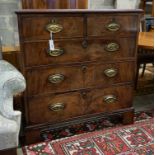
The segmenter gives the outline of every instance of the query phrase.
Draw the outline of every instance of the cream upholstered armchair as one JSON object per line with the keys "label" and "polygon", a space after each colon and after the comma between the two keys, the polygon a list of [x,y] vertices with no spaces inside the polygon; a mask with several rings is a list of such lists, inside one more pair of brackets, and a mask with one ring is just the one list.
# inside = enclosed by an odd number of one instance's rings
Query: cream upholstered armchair
{"label": "cream upholstered armchair", "polygon": [[13,106],[13,95],[18,94],[16,93],[22,92],[25,88],[26,87],[25,80],[22,74],[13,66],[6,61],[4,60],[0,60],[0,150],[8,149],[17,147],[18,145],[18,139],[20,127],[21,116],[21,112],[19,111],[14,111]]}

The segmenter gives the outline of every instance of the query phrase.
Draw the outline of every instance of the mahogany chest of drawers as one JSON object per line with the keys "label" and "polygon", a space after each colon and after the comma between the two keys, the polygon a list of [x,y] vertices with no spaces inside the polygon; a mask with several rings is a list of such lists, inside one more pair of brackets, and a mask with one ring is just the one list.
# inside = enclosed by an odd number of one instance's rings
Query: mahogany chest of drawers
{"label": "mahogany chest of drawers", "polygon": [[[24,108],[23,112],[25,123],[25,127],[26,143],[32,143],[40,141],[40,133],[44,130],[48,130],[48,128],[58,128],[67,126],[71,124],[79,123],[117,114],[121,114],[123,119],[122,118],[124,124],[133,123],[133,113],[134,111],[132,106],[133,92],[133,86],[136,67],[136,46],[139,27],[139,21],[141,10],[69,10],[23,10],[17,12],[18,18],[20,38],[20,43],[22,54],[22,71],[25,76],[27,83],[27,89],[24,95]],[[49,40],[52,33],[55,47],[52,51],[49,48]]]}

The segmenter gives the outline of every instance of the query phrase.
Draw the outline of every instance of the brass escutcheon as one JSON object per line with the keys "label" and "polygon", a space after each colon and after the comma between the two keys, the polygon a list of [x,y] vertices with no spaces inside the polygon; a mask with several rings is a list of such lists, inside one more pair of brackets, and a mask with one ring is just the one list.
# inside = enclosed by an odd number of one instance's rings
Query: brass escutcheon
{"label": "brass escutcheon", "polygon": [[114,32],[119,30],[120,29],[120,25],[114,22],[110,23],[105,27],[108,29],[108,30]]}
{"label": "brass escutcheon", "polygon": [[54,103],[56,104],[51,104],[49,107],[50,110],[55,111],[60,111],[64,110],[65,106],[65,104],[63,103]]}
{"label": "brass escutcheon", "polygon": [[113,95],[106,95],[108,96],[104,96],[104,100],[107,104],[114,103],[117,99],[117,97]]}
{"label": "brass escutcheon", "polygon": [[111,78],[116,76],[118,72],[118,70],[114,68],[108,68],[110,69],[106,69],[104,72],[104,73],[107,77]]}
{"label": "brass escutcheon", "polygon": [[64,50],[62,49],[55,49],[53,50],[48,50],[48,54],[53,57],[56,57],[61,55],[64,54]]}
{"label": "brass escutcheon", "polygon": [[110,43],[109,43],[105,46],[105,50],[109,52],[114,52],[118,50],[119,50],[119,44],[112,42]]}
{"label": "brass escutcheon", "polygon": [[49,82],[55,84],[61,83],[64,79],[64,75],[60,74],[53,74],[55,75],[50,75],[48,78]]}
{"label": "brass escutcheon", "polygon": [[85,73],[87,70],[87,66],[83,65],[85,66],[81,66],[83,67],[81,68],[83,73]]}
{"label": "brass escutcheon", "polygon": [[55,20],[51,20],[53,21],[47,25],[46,28],[49,32],[56,33],[61,32],[63,30],[63,26],[59,24],[57,24]]}

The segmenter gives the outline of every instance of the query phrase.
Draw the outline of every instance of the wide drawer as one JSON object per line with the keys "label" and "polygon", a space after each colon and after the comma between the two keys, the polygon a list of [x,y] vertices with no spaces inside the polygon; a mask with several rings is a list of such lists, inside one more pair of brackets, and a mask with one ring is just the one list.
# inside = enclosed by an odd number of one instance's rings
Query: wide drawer
{"label": "wide drawer", "polygon": [[112,87],[104,89],[96,89],[88,93],[87,98],[88,96],[89,100],[87,110],[87,114],[89,114],[105,112],[107,113],[122,109],[127,108],[132,106],[133,94],[133,88],[130,86],[128,85],[126,86]]}
{"label": "wide drawer", "polygon": [[37,69],[32,69],[27,71],[27,77],[26,75],[27,83],[28,96],[34,95],[50,93],[62,92],[71,91],[83,88],[90,87],[94,87],[108,85],[125,82],[132,82],[134,78],[134,67],[135,63],[133,62],[116,62],[114,63],[95,63],[85,64],[70,66],[53,66],[46,68],[45,67],[41,67]]}
{"label": "wide drawer", "polygon": [[132,106],[132,87],[130,86],[121,86],[117,87],[113,87],[100,89],[86,90],[69,93],[55,95],[51,95],[42,97],[33,98],[29,99],[28,104],[29,118],[27,123],[30,125],[44,123],[52,122],[53,123],[64,121],[82,116],[86,116],[86,114],[89,118],[89,114],[93,114],[106,112],[106,113],[127,108]]}
{"label": "wide drawer", "polygon": [[137,25],[138,20],[138,16],[132,15],[123,14],[119,15],[109,14],[104,15],[106,16],[100,15],[89,15],[87,21],[88,19],[88,36],[100,36],[113,35],[117,36],[118,35],[128,35],[132,32],[136,33],[138,28]]}
{"label": "wide drawer", "polygon": [[126,38],[123,37],[119,38],[115,38],[95,39],[83,40],[85,39],[69,40],[63,40],[55,41],[55,49],[57,50],[51,51],[49,50],[49,46],[47,41],[35,42],[24,43],[23,46],[24,47],[25,59],[26,66],[49,65],[48,64],[70,63],[74,63],[88,61],[95,61],[104,60],[102,61],[116,60],[126,58],[131,58],[135,56],[135,49],[136,47],[135,42],[135,38],[133,37]]}
{"label": "wide drawer", "polygon": [[28,124],[36,124],[40,123],[55,122],[64,121],[70,118],[71,118],[83,115],[85,110],[86,110],[86,105],[82,97],[82,94],[78,92],[73,92],[75,93],[68,93],[57,95],[52,95],[44,97],[39,97],[30,99],[28,103],[29,119]]}
{"label": "wide drawer", "polygon": [[[80,16],[72,16],[74,17],[65,16],[63,17],[51,15],[35,15],[37,16],[25,17],[24,16],[23,20],[24,25],[22,25],[22,36],[24,40],[32,40],[49,39],[50,37],[50,30],[53,34],[53,37],[56,38],[63,38],[78,37],[82,37],[83,35],[83,18]],[[48,31],[48,26],[51,29],[49,30]]]}

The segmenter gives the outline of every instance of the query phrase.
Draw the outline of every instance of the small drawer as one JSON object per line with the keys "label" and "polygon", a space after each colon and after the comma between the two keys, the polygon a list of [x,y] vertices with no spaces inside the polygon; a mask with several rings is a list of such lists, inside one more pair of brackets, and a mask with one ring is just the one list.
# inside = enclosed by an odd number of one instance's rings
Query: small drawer
{"label": "small drawer", "polygon": [[83,115],[86,108],[86,105],[81,95],[82,94],[78,92],[74,92],[72,93],[68,93],[56,95],[52,95],[48,96],[34,98],[30,99],[28,103],[29,119],[28,123],[29,125],[36,124],[52,122],[54,122],[52,123],[64,121],[68,119],[69,119]]}
{"label": "small drawer", "polygon": [[83,17],[78,16],[70,17],[67,16],[63,17],[51,15],[43,15],[45,16],[39,15],[37,13],[37,15],[29,17],[23,17],[23,22],[24,24],[22,28],[22,36],[24,40],[32,40],[49,39],[50,37],[50,31],[53,32],[53,37],[56,38],[67,38],[78,37],[82,37],[83,35]]}
{"label": "small drawer", "polygon": [[63,92],[69,91],[82,88],[83,86],[83,80],[84,78],[82,73],[83,68],[80,66],[66,66],[62,67],[50,66],[52,67],[44,68],[46,67],[41,67],[37,69],[28,70],[27,73],[27,86],[28,94],[29,96],[34,95],[50,93]]}
{"label": "small drawer", "polygon": [[125,58],[126,59],[130,57],[131,58],[135,57],[135,50],[136,46],[135,41],[136,43],[136,38],[134,37],[124,38],[126,37],[117,37],[113,38],[107,37],[103,39],[99,39],[91,40],[93,39],[88,40],[87,46],[89,46],[86,48],[87,52],[87,58],[91,61],[97,60],[97,61],[101,60],[108,61],[121,59]]}
{"label": "small drawer", "polygon": [[90,102],[88,103],[87,114],[89,114],[105,112],[107,113],[116,111],[117,110],[122,110],[120,109],[128,108],[132,106],[133,94],[133,88],[130,86],[120,86],[118,87],[113,87],[102,89],[96,89],[90,92],[89,91],[88,97],[90,98]]}
{"label": "small drawer", "polygon": [[66,63],[81,62],[85,60],[86,58],[85,47],[83,46],[84,40],[82,39],[76,39],[78,40],[62,41],[54,41],[56,51],[50,51],[48,41],[46,41],[26,43],[23,44],[24,48],[25,58],[25,62],[26,66],[30,66],[45,65],[51,64]]}
{"label": "small drawer", "polygon": [[132,32],[136,33],[138,28],[137,25],[138,20],[138,16],[133,15],[128,15],[122,14],[124,15],[105,14],[107,15],[92,15],[88,16],[88,26],[89,24],[88,31],[88,36],[104,36],[112,34],[119,35],[128,35]]}
{"label": "small drawer", "polygon": [[113,63],[99,64],[92,65],[92,63],[87,69],[87,76],[85,77],[88,77],[85,83],[87,87],[103,86],[108,85],[106,86],[118,83],[131,82],[133,82],[135,73],[135,67],[134,69],[135,63],[136,62],[132,61],[130,62],[117,62]]}

